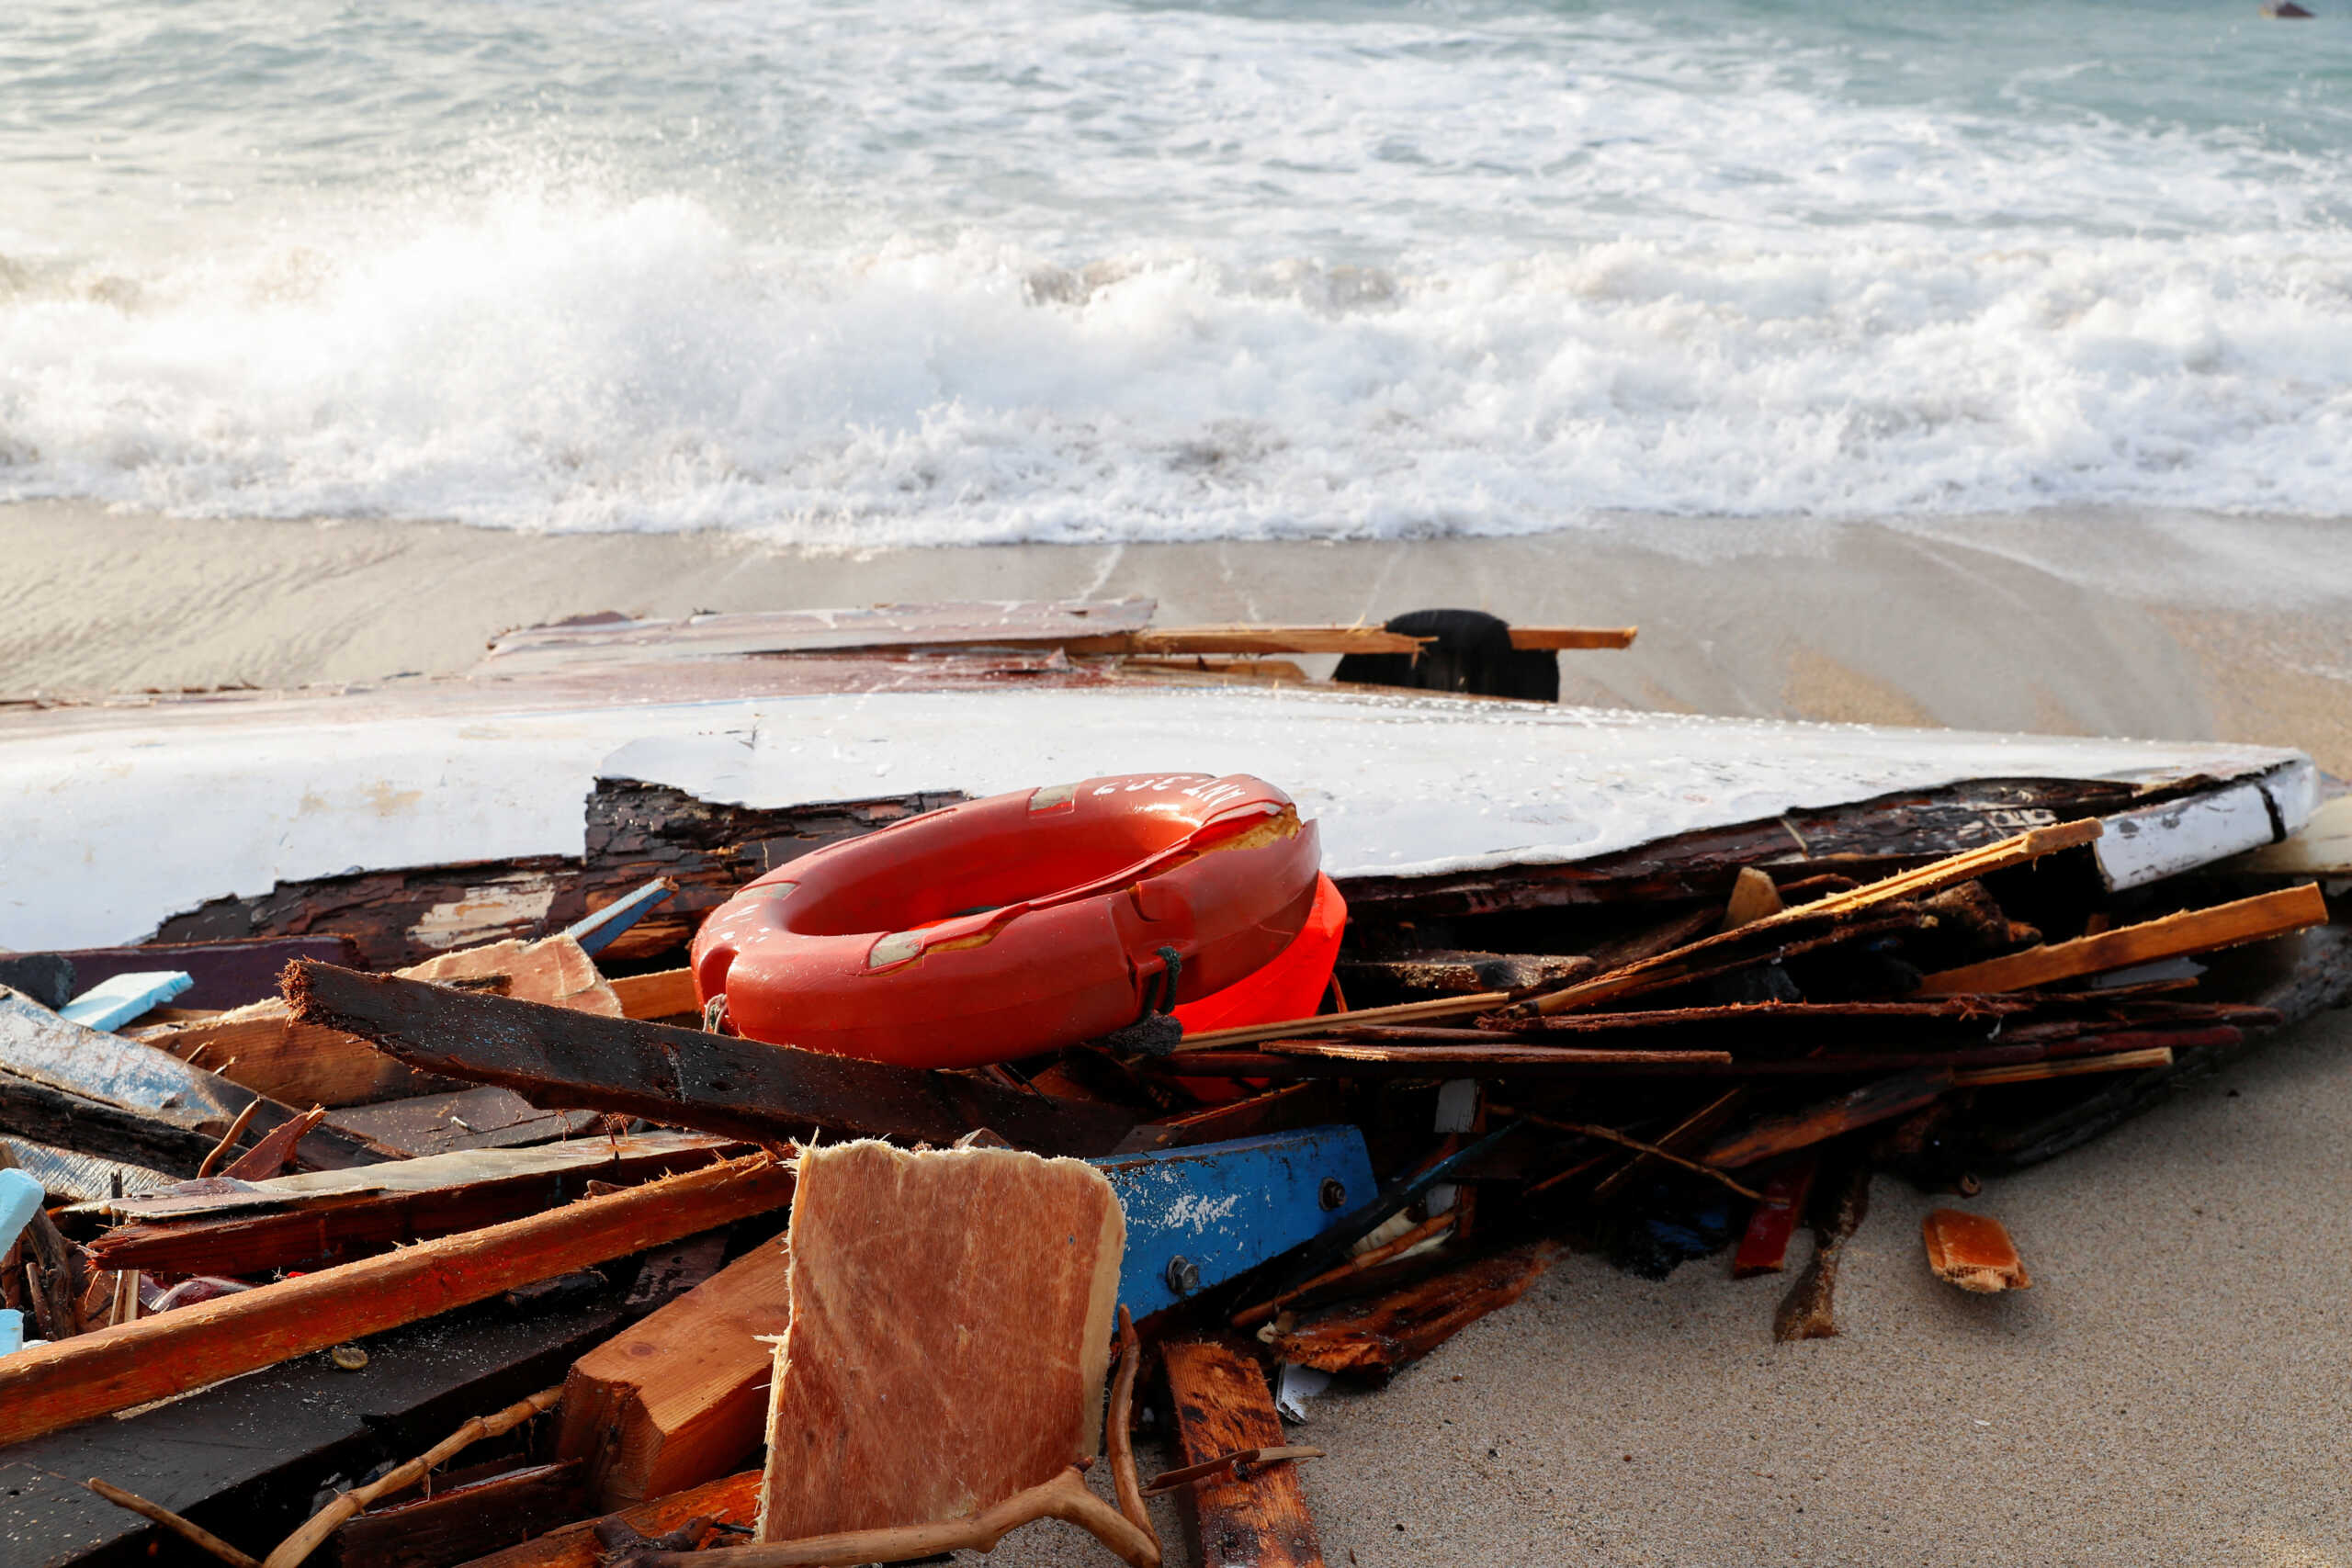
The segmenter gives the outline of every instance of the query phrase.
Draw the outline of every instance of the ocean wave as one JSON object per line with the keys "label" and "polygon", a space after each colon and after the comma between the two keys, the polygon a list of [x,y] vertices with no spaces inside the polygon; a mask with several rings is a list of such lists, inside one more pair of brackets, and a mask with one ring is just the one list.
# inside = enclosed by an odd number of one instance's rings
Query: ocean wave
{"label": "ocean wave", "polygon": [[392,236],[211,253],[143,272],[0,265],[0,498],[80,495],[190,515],[372,515],[548,530],[729,528],[816,546],[1504,533],[1577,525],[1617,513],[1855,517],[2109,504],[2342,513],[2352,412],[2352,242],[2062,237],[1995,248],[1917,235],[1771,247],[1617,240],[1421,269],[1282,260],[1247,265],[1174,243],[1065,264],[985,231],[845,248],[752,242],[695,197],[610,201],[511,197]]}

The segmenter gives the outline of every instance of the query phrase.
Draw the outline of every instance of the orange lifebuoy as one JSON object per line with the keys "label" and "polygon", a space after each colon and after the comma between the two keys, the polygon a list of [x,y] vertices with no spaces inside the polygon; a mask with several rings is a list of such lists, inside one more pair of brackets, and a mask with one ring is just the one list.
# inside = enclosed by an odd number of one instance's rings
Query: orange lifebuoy
{"label": "orange lifebuoy", "polygon": [[1280,789],[1248,775],[1160,774],[1100,778],[961,803],[803,856],[752,883],[706,921],[691,949],[698,996],[726,996],[728,1019],[746,1037],[821,1052],[928,1068],[998,1062],[1113,1032],[1142,1015],[1220,990],[1277,959],[1300,933],[1317,897],[1319,851],[1316,829]]}

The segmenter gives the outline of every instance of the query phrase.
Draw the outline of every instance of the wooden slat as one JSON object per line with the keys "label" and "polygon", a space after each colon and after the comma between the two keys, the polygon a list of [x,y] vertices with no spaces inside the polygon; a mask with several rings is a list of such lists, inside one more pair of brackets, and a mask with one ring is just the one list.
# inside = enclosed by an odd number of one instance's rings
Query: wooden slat
{"label": "wooden slat", "polygon": [[[1193,1539],[1194,1561],[1204,1568],[1323,1568],[1325,1560],[1296,1465],[1277,1465],[1238,1481],[1230,1472],[1184,1488],[1176,1495]],[[1200,1464],[1238,1450],[1281,1445],[1285,1438],[1269,1388],[1255,1359],[1223,1338],[1180,1340],[1164,1347],[1164,1369],[1184,1464]]]}
{"label": "wooden slat", "polygon": [[2198,953],[2266,939],[2325,923],[2329,917],[2324,898],[2315,884],[2306,884],[2209,908],[2190,910],[2092,936],[2039,947],[1926,976],[1919,990],[1927,996],[2007,992],[2164,959]]}
{"label": "wooden slat", "polygon": [[525,1540],[550,1528],[575,1519],[585,1506],[580,1464],[571,1461],[531,1466],[443,1490],[436,1486],[432,1495],[376,1506],[343,1524],[327,1541],[338,1568],[444,1568]]}
{"label": "wooden slat", "polygon": [[[650,1539],[683,1527],[695,1517],[707,1517],[717,1524],[751,1526],[759,1509],[761,1472],[752,1470],[602,1517],[610,1517],[628,1524],[638,1534]],[[604,1553],[590,1519],[561,1528],[538,1538],[473,1561],[463,1568],[597,1568]]]}
{"label": "wooden slat", "polygon": [[299,1018],[348,1030],[426,1070],[511,1088],[537,1104],[616,1111],[752,1139],[801,1136],[812,1126],[836,1133],[895,1134],[946,1145],[975,1127],[988,1126],[1014,1145],[1053,1154],[1105,1154],[1127,1134],[1136,1118],[1114,1107],[1039,1096],[963,1075],[914,1070],[631,1020],[596,1016],[496,997],[465,995],[426,984],[306,963],[289,966],[288,995]]}
{"label": "wooden slat", "polygon": [[1638,627],[1536,627],[1513,626],[1510,634],[1512,648],[1521,650],[1620,649],[1631,647],[1638,635]]}
{"label": "wooden slat", "polygon": [[220,1380],[501,1293],[507,1290],[680,1238],[717,1224],[774,1210],[790,1201],[793,1177],[774,1160],[759,1155],[540,1214],[305,1275],[0,1359],[0,1444],[12,1442]]}
{"label": "wooden slat", "polygon": [[585,1464],[591,1497],[600,1510],[614,1510],[719,1478],[731,1471],[763,1442],[774,1351],[760,1337],[783,1334],[790,1318],[789,1255],[778,1235],[575,1362],[566,1382],[557,1453]]}

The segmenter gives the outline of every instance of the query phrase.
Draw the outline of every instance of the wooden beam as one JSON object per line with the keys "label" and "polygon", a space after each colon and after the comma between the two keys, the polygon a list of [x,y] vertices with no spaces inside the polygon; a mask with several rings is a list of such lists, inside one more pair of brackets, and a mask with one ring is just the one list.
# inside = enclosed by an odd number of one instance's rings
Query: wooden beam
{"label": "wooden beam", "polygon": [[574,1363],[566,1383],[556,1453],[582,1462],[594,1507],[613,1511],[719,1478],[760,1447],[763,1438],[774,1350],[759,1337],[783,1335],[790,1319],[790,1255],[779,1235]]}
{"label": "wooden beam", "polygon": [[1510,632],[1511,646],[1518,650],[1623,649],[1631,647],[1638,635],[1638,627],[1536,627],[1514,626]]}
{"label": "wooden beam", "polygon": [[2039,947],[1929,976],[1921,982],[1920,993],[1929,996],[2014,991],[2102,972],[2256,942],[2325,923],[2330,916],[2317,884],[2305,884],[2204,908],[2189,910],[2095,935]]}
{"label": "wooden beam", "polygon": [[[1324,1568],[1325,1559],[1296,1466],[1281,1466],[1241,1480],[1228,1472],[1186,1488],[1179,1494],[1180,1506],[1193,1538],[1195,1562],[1203,1568]],[[1202,1465],[1240,1449],[1283,1446],[1284,1435],[1270,1391],[1256,1359],[1221,1337],[1178,1340],[1166,1346],[1162,1360],[1184,1464]]]}
{"label": "wooden beam", "polygon": [[218,1136],[153,1115],[99,1101],[35,1080],[0,1070],[0,1122],[11,1134],[92,1156],[131,1164],[178,1177],[192,1177],[219,1141]]}
{"label": "wooden beam", "polygon": [[501,1293],[510,1289],[673,1240],[727,1221],[771,1211],[790,1201],[793,1177],[767,1156],[755,1156],[550,1212],[305,1275],[0,1359],[0,1446],[164,1397]]}
{"label": "wooden beam", "polygon": [[975,1127],[987,1126],[1017,1145],[1054,1154],[1100,1155],[1117,1145],[1136,1119],[1115,1107],[1032,1094],[960,1074],[920,1071],[627,1019],[601,1017],[496,997],[463,995],[431,985],[304,963],[289,966],[287,987],[297,1017],[358,1033],[395,1055],[431,1071],[513,1089],[537,1105],[605,1109],[758,1140],[801,1136],[810,1128],[950,1143]]}
{"label": "wooden beam", "polygon": [[[98,1234],[88,1249],[99,1267],[172,1274],[218,1273],[241,1278],[294,1269],[317,1269],[429,1240],[535,1214],[582,1197],[592,1181],[628,1186],[716,1163],[726,1146],[721,1140],[662,1135],[582,1141],[560,1147],[514,1152],[535,1157],[517,1163],[500,1151],[435,1156],[381,1167],[417,1185],[397,1191],[303,1191],[300,1179],[256,1183],[247,1203],[284,1192],[282,1213],[231,1212],[214,1219],[198,1211],[179,1219],[122,1224]],[[141,1206],[135,1201],[118,1206],[136,1217]]]}

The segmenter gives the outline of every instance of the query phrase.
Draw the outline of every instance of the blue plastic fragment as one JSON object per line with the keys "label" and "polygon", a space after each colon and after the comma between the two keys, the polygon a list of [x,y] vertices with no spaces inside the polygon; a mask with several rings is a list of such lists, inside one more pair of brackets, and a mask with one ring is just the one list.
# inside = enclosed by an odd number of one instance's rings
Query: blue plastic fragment
{"label": "blue plastic fragment", "polygon": [[17,1309],[0,1309],[0,1356],[10,1354],[24,1348],[22,1313]]}
{"label": "blue plastic fragment", "polygon": [[1204,1145],[1094,1159],[1120,1199],[1127,1228],[1119,1298],[1138,1319],[1224,1282],[1319,1235],[1372,1197],[1377,1188],[1362,1133],[1351,1126],[1327,1126]]}
{"label": "blue plastic fragment", "polygon": [[46,1194],[41,1183],[22,1169],[0,1169],[0,1253],[4,1253],[14,1244],[25,1226],[44,1204]]}
{"label": "blue plastic fragment", "polygon": [[194,982],[189,973],[177,971],[119,973],[81,994],[58,1011],[60,1017],[94,1030],[110,1032],[192,988]]}
{"label": "blue plastic fragment", "polygon": [[676,892],[675,885],[666,879],[656,879],[639,887],[622,898],[593,913],[565,930],[562,934],[571,936],[586,953],[595,954],[639,921],[645,914]]}

